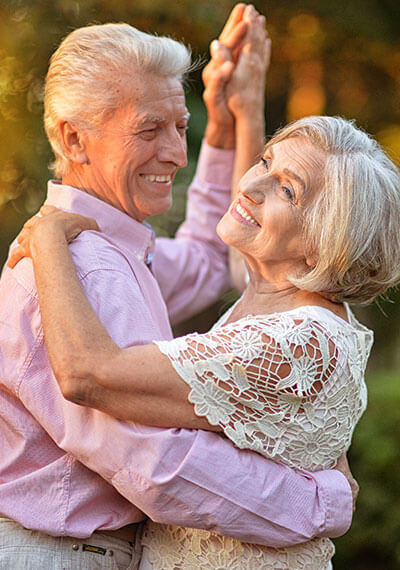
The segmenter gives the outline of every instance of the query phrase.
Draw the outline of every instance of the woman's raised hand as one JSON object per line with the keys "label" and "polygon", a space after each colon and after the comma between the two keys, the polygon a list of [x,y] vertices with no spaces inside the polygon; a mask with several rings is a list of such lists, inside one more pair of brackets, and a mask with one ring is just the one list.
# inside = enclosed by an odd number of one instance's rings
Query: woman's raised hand
{"label": "woman's raised hand", "polygon": [[65,241],[69,243],[75,239],[83,230],[90,230],[101,231],[97,223],[94,219],[77,214],[64,211],[52,206],[43,206],[40,210],[40,215],[36,215],[31,218],[24,224],[23,228],[17,237],[18,246],[14,248],[7,262],[8,267],[13,268],[23,257],[32,257],[34,246],[34,240],[38,235],[47,236],[52,240],[55,236],[62,237]]}
{"label": "woman's raised hand", "polygon": [[208,65],[203,69],[203,80],[205,87],[203,97],[207,107],[209,118],[206,131],[206,138],[210,145],[234,149],[237,135],[235,119],[254,122],[259,121],[263,122],[266,73],[270,62],[271,43],[265,25],[265,17],[259,14],[253,6],[240,3],[235,6],[226,23],[218,39],[213,41],[210,47],[211,59]]}
{"label": "woman's raised hand", "polygon": [[231,76],[239,55],[247,30],[247,23],[242,19],[246,9],[246,4],[239,3],[235,6],[230,15],[218,39],[213,41],[210,46],[211,60],[204,69],[202,76],[205,88],[203,96],[208,112],[208,122],[205,136],[208,143],[214,146],[225,148],[233,148],[235,144],[235,125],[234,118],[228,107],[226,93],[226,86]]}
{"label": "woman's raised hand", "polygon": [[229,109],[237,120],[244,115],[253,117],[259,111],[263,113],[264,107],[266,74],[269,68],[271,51],[271,41],[268,36],[265,17],[259,14],[252,5],[248,5],[243,12],[242,19],[247,24],[246,33],[239,54],[238,60],[226,87],[226,93]]}

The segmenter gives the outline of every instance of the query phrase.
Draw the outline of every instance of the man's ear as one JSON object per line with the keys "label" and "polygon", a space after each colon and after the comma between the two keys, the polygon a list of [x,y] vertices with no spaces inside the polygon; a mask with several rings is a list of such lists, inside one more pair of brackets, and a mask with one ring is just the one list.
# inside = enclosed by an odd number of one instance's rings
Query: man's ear
{"label": "man's ear", "polygon": [[58,125],[61,142],[65,154],[69,159],[71,161],[80,164],[89,164],[89,159],[87,155],[83,136],[81,132],[77,130],[67,121],[61,120]]}

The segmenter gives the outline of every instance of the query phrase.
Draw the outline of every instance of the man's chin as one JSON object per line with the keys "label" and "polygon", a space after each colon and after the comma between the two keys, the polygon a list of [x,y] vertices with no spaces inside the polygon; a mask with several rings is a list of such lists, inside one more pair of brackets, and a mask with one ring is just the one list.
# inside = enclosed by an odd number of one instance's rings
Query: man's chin
{"label": "man's chin", "polygon": [[[141,212],[141,219],[138,221],[142,221],[147,218],[155,216],[164,214],[169,211],[172,205],[172,197],[161,201],[157,201],[157,203],[153,203],[150,207],[146,209],[146,213]],[[138,216],[131,216],[138,220]]]}

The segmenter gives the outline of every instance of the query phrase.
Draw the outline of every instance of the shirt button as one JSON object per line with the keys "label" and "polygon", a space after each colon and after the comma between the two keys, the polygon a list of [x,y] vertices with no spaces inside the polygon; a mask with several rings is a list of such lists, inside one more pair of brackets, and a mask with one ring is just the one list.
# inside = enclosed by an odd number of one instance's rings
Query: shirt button
{"label": "shirt button", "polygon": [[79,545],[77,544],[73,544],[72,547],[73,550],[75,551],[79,550]]}
{"label": "shirt button", "polygon": [[108,556],[112,557],[114,554],[113,550],[109,549],[107,552]]}

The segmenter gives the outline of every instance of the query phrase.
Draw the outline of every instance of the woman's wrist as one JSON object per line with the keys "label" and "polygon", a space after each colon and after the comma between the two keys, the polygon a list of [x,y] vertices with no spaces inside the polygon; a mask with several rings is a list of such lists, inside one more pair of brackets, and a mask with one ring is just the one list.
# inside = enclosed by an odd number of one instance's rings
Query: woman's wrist
{"label": "woman's wrist", "polygon": [[42,255],[48,249],[50,245],[55,243],[68,244],[66,236],[64,231],[60,224],[56,223],[52,220],[46,219],[32,229],[30,250],[31,249],[32,258]]}
{"label": "woman's wrist", "polygon": [[264,115],[265,101],[264,94],[262,98],[258,97],[251,98],[243,100],[233,98],[229,103],[229,107],[237,123],[238,119],[240,121],[256,122],[257,118]]}
{"label": "woman's wrist", "polygon": [[236,124],[236,139],[242,143],[247,144],[247,141],[254,141],[252,144],[256,141],[263,146],[265,137],[265,119],[263,115],[256,115],[250,118],[248,117],[241,117],[237,119]]}

